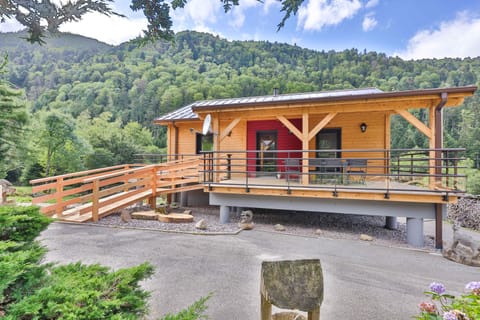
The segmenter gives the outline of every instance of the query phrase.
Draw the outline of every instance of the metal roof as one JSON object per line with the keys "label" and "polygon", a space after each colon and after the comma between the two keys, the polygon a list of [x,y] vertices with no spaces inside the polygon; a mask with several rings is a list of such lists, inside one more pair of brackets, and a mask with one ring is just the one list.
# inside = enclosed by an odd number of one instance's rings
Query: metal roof
{"label": "metal roof", "polygon": [[273,106],[287,103],[290,104],[301,104],[306,102],[319,103],[325,103],[333,101],[345,101],[352,100],[371,99],[375,100],[379,99],[406,98],[416,96],[429,96],[442,94],[455,94],[472,95],[477,90],[477,86],[466,86],[464,87],[440,88],[385,92],[376,88],[370,88],[346,90],[328,91],[288,94],[236,98],[205,100],[195,102],[177,110],[155,119],[156,123],[180,120],[197,120],[199,118],[195,111],[215,109],[232,108],[239,108],[253,106]]}
{"label": "metal roof", "polygon": [[198,115],[191,108],[196,108],[216,106],[231,106],[249,104],[296,101],[301,100],[308,100],[331,97],[340,97],[381,93],[382,93],[382,90],[375,88],[365,88],[361,89],[329,91],[302,93],[248,97],[205,100],[198,101],[181,108],[155,119],[155,122],[171,121],[178,120],[194,120],[198,119]]}
{"label": "metal roof", "polygon": [[207,100],[199,101],[192,103],[191,107],[200,109],[201,107],[220,106],[226,105],[231,106],[242,104],[270,103],[273,102],[283,102],[305,100],[310,100],[331,97],[339,97],[382,93],[383,91],[376,88],[364,88],[362,89],[330,91],[326,91],[303,93],[286,94],[250,97],[246,97],[226,99]]}
{"label": "metal roof", "polygon": [[199,119],[196,113],[193,112],[192,108],[192,104],[186,106],[171,112],[155,119],[155,122],[160,121],[166,121],[185,120],[194,120]]}

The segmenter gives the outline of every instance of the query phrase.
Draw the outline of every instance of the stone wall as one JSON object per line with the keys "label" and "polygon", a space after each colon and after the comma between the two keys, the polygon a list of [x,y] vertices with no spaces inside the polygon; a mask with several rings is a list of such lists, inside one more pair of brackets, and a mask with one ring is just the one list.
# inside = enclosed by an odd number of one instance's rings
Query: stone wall
{"label": "stone wall", "polygon": [[467,195],[458,199],[458,204],[450,204],[448,207],[448,214],[447,218],[451,221],[457,223],[462,227],[469,228],[475,230],[480,231],[480,196]]}

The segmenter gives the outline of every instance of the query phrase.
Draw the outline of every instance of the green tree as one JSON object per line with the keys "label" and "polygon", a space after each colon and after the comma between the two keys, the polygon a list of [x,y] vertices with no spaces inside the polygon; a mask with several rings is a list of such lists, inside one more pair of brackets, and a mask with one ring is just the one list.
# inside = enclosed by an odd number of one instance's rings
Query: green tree
{"label": "green tree", "polygon": [[[41,154],[43,155],[42,163],[44,163],[45,173],[46,176],[62,173],[71,169],[76,170],[70,165],[74,162],[78,161],[78,143],[76,135],[74,133],[74,125],[71,119],[61,114],[53,112],[46,115],[45,119],[43,120],[42,127],[38,133],[38,146],[42,148]],[[79,162],[77,166],[81,166]]]}
{"label": "green tree", "polygon": [[[12,169],[12,165],[15,159],[15,154],[22,139],[24,125],[27,123],[26,103],[22,91],[13,89],[8,83],[0,78],[0,178],[5,177],[6,171]],[[0,73],[4,72],[7,61],[6,57],[0,67]]]}

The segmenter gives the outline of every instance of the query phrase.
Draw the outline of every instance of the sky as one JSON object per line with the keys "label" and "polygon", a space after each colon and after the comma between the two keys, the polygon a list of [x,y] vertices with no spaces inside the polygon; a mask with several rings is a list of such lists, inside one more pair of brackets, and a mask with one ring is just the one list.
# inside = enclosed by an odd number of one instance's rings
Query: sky
{"label": "sky", "polygon": [[[241,4],[225,15],[220,0],[189,0],[185,8],[175,10],[172,14],[174,31],[191,30],[211,33],[230,40],[260,40],[293,44],[303,47],[321,51],[352,49],[382,52],[390,56],[398,56],[404,59],[441,58],[448,57],[459,58],[480,56],[480,0],[305,0],[296,15],[287,20],[285,27],[277,32],[277,25],[282,19],[280,0],[238,0]],[[110,17],[94,13],[86,15],[81,21],[63,25],[59,30],[84,35],[114,45],[127,41],[141,34],[147,24],[145,17],[140,13],[131,11],[129,7],[131,2],[127,0],[115,0],[112,6],[118,12],[124,14],[128,18]],[[19,26],[14,22],[0,23],[0,31],[4,32],[17,30]]]}

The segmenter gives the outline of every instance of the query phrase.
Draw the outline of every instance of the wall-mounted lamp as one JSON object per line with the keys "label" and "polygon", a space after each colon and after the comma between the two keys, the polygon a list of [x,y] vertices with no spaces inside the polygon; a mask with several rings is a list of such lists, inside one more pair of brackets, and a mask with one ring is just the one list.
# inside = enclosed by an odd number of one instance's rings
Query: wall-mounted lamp
{"label": "wall-mounted lamp", "polygon": [[360,128],[361,132],[364,133],[366,132],[367,128],[367,124],[365,123],[361,123]]}

